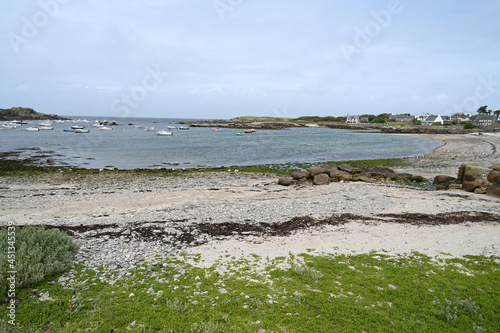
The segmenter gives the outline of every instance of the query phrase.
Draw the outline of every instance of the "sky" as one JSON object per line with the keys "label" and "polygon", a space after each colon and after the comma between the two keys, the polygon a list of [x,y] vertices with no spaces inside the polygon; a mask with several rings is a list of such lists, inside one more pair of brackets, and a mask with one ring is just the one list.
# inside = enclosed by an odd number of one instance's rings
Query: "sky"
{"label": "sky", "polygon": [[18,106],[31,107],[40,112],[76,116],[190,118],[200,119],[229,118],[246,115],[279,117],[320,116],[336,116],[389,113],[432,114],[450,115],[457,112],[475,113],[479,106],[486,105],[494,111],[500,109],[500,0],[386,0],[358,1],[336,0],[105,0],[17,0],[1,2],[0,8],[0,109]]}

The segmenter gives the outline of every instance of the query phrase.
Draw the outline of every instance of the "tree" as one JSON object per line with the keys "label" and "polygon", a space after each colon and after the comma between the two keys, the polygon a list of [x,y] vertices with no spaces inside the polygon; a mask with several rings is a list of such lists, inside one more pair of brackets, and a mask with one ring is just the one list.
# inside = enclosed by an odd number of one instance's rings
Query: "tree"
{"label": "tree", "polygon": [[491,110],[487,110],[487,105],[483,106],[482,106],[478,108],[477,113],[479,114],[486,115],[490,115],[492,111]]}

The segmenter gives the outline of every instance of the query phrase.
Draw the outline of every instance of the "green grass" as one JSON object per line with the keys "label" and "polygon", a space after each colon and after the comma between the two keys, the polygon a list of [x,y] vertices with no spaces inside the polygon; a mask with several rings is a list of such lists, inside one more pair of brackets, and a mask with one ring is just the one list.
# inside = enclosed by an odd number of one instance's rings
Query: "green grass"
{"label": "green grass", "polygon": [[[363,255],[333,255],[313,256],[304,254],[296,257],[266,259],[254,255],[239,259],[229,257],[209,268],[198,268],[190,264],[201,261],[199,257],[167,257],[162,265],[139,267],[120,279],[114,272],[104,268],[94,271],[80,265],[64,275],[71,277],[67,285],[40,283],[19,291],[17,298],[17,328],[24,332],[33,329],[50,332],[75,332],[79,331],[113,332],[256,332],[263,328],[268,332],[421,332],[500,332],[500,257],[471,256],[461,259],[438,259],[415,253],[409,255],[392,257],[379,252]],[[48,291],[53,300],[41,301],[33,295]],[[105,275],[116,282],[112,285],[101,281],[100,277]],[[0,330],[8,332],[11,327],[5,323],[0,323]],[[0,318],[6,318],[6,306],[1,305]]]}

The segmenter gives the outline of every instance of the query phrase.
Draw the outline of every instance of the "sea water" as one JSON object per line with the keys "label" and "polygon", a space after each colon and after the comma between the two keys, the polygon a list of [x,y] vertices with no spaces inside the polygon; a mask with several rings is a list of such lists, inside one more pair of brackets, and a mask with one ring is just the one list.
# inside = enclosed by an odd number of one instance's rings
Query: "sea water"
{"label": "sea water", "polygon": [[190,119],[116,118],[117,123],[123,126],[113,126],[114,131],[103,131],[91,126],[95,120],[105,120],[101,117],[87,117],[90,123],[78,122],[86,127],[91,133],[76,133],[63,131],[76,122],[54,123],[54,130],[43,130],[36,132],[25,131],[26,127],[35,125],[39,122],[34,122],[24,125],[17,130],[0,130],[0,152],[22,151],[26,154],[40,154],[47,151],[65,164],[86,168],[110,168],[114,167],[122,169],[145,168],[188,168],[248,165],[294,162],[312,162],[391,158],[419,156],[429,153],[443,144],[441,141],[415,136],[320,128],[292,128],[284,130],[258,130],[252,134],[236,135],[244,130],[223,128],[217,131],[210,127],[192,127],[188,130],[173,130],[173,136],[157,136],[156,132],[134,127],[129,123],[141,126],[153,126],[158,130],[165,129],[169,126],[182,126],[177,123]]}

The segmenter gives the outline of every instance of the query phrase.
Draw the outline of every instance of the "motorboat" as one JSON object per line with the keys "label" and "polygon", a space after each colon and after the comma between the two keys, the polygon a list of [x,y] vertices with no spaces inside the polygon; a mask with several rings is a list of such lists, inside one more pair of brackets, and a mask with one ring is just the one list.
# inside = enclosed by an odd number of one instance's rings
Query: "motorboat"
{"label": "motorboat", "polygon": [[171,136],[174,134],[171,132],[167,131],[164,129],[155,133],[160,136]]}
{"label": "motorboat", "polygon": [[17,129],[20,125],[21,127],[21,125],[13,123],[2,123],[1,127],[0,128],[3,129]]}
{"label": "motorboat", "polygon": [[81,130],[85,129],[85,126],[81,125],[74,125],[69,127],[72,129],[75,130]]}
{"label": "motorboat", "polygon": [[42,123],[41,124],[40,123],[38,127],[40,131],[41,130],[52,130],[54,129],[53,126],[49,125],[51,124]]}
{"label": "motorboat", "polygon": [[37,127],[31,126],[33,127],[29,127],[24,130],[28,131],[37,131],[41,130]]}
{"label": "motorboat", "polygon": [[175,126],[167,126],[167,129],[172,130],[176,130],[179,129]]}
{"label": "motorboat", "polygon": [[74,133],[88,133],[91,131],[88,129],[76,129],[75,128]]}
{"label": "motorboat", "polygon": [[70,128],[69,129],[65,129],[62,131],[67,132],[72,132],[76,131]]}
{"label": "motorboat", "polygon": [[100,129],[98,130],[107,131],[111,131],[115,130],[111,127],[103,126],[98,128]]}
{"label": "motorboat", "polygon": [[182,126],[177,129],[181,130],[187,130],[191,129],[188,127]]}
{"label": "motorboat", "polygon": [[156,128],[155,130],[154,126],[150,127],[146,127],[145,130],[146,131],[156,131]]}

